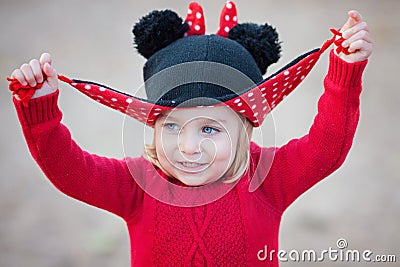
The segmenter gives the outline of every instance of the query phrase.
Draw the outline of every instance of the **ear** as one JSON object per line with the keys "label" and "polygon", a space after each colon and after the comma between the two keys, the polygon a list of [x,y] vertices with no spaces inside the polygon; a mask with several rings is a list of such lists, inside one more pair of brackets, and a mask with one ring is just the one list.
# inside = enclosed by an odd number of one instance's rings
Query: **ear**
{"label": "ear", "polygon": [[189,26],[190,28],[188,32],[187,31],[187,36],[196,35],[204,35],[206,30],[205,23],[204,13],[202,8],[200,4],[196,2],[191,2],[189,5],[187,16],[185,21]]}
{"label": "ear", "polygon": [[168,10],[159,11],[155,10],[140,19],[134,26],[132,32],[134,36],[134,43],[137,50],[141,55],[148,59],[150,57],[155,53],[178,39],[183,37],[185,33],[189,30],[189,26],[175,12]]}
{"label": "ear", "polygon": [[220,17],[220,22],[219,29],[216,34],[217,35],[224,37],[228,37],[228,34],[230,30],[238,24],[238,20],[237,11],[236,5],[231,1],[227,1],[224,6],[221,12]]}
{"label": "ear", "polygon": [[278,39],[278,34],[275,29],[271,26],[267,24],[263,25],[259,25],[252,23],[243,23],[237,25],[229,31],[228,38],[236,41],[246,48],[252,55],[256,62],[260,70],[263,75],[265,74],[268,67],[272,64],[277,62],[280,57],[281,47],[280,43]]}

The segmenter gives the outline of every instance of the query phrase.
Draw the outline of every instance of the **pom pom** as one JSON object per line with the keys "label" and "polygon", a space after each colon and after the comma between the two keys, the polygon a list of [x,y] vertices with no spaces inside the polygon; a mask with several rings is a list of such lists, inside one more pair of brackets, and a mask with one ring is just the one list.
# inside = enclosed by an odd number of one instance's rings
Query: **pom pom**
{"label": "pom pom", "polygon": [[263,25],[259,25],[252,23],[243,23],[237,25],[229,31],[228,38],[236,41],[246,48],[251,54],[254,58],[260,70],[263,75],[265,74],[268,67],[272,64],[277,62],[280,57],[281,47],[280,43],[278,39],[278,34],[275,29],[271,26],[267,24]]}
{"label": "pom pom", "polygon": [[170,10],[166,10],[160,11],[156,10],[141,18],[134,26],[132,32],[134,35],[134,41],[137,51],[143,56],[148,59],[148,58],[161,49],[167,46],[176,40],[183,37],[185,33],[189,30],[189,26],[174,12]]}

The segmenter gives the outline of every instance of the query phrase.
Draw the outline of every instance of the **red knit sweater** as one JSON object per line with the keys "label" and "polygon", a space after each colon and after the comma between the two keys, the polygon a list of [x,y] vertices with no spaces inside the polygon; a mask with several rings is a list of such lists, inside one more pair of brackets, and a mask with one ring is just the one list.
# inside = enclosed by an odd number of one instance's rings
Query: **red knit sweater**
{"label": "red knit sweater", "polygon": [[[324,82],[325,90],[318,103],[318,113],[308,134],[301,138],[292,140],[280,148],[263,148],[251,143],[251,169],[236,185],[231,191],[212,203],[193,208],[177,207],[160,202],[143,191],[131,176],[139,176],[144,180],[152,180],[154,173],[148,170],[154,169],[150,162],[141,157],[121,160],[103,157],[83,151],[71,138],[69,130],[61,122],[62,114],[57,105],[58,91],[50,95],[31,100],[27,108],[18,101],[14,100],[15,105],[30,152],[50,181],[65,194],[94,206],[107,210],[121,217],[126,221],[131,241],[131,266],[278,266],[278,261],[275,253],[272,260],[260,261],[256,254],[267,245],[269,251],[278,249],[278,236],[281,217],[286,208],[301,194],[334,171],[343,163],[352,143],[359,117],[359,98],[361,91],[361,77],[367,62],[348,64],[331,53],[329,70]],[[249,192],[250,179],[265,179],[257,191]],[[269,172],[263,168],[264,161],[274,153],[274,159]],[[267,157],[260,161],[260,154]],[[256,164],[260,164],[256,171]]]}

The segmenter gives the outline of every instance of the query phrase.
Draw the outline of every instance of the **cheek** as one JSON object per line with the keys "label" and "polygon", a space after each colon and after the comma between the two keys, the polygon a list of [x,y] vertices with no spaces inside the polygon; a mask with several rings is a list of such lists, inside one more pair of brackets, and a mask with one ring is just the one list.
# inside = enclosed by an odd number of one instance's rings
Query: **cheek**
{"label": "cheek", "polygon": [[156,142],[156,152],[158,161],[162,168],[168,172],[169,172],[170,167],[171,163],[171,156],[169,156],[173,153],[171,153],[169,148],[162,145],[161,140],[158,140],[157,144]]}
{"label": "cheek", "polygon": [[216,160],[223,161],[227,161],[225,162],[230,163],[233,159],[235,155],[236,151],[236,140],[227,136],[226,137],[222,139],[215,142],[216,156]]}
{"label": "cheek", "polygon": [[176,137],[166,134],[156,133],[155,139],[157,156],[158,156],[159,160],[166,159],[172,156],[174,152],[176,149]]}

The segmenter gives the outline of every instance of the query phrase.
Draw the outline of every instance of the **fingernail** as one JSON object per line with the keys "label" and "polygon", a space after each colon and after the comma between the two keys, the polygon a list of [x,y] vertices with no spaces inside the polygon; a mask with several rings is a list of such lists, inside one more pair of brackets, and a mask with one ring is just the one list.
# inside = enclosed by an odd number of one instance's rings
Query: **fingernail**
{"label": "fingernail", "polygon": [[351,35],[352,33],[353,35],[353,30],[351,29],[349,29],[345,31],[342,35],[343,38],[348,39]]}
{"label": "fingernail", "polygon": [[342,43],[342,47],[348,47],[349,45],[348,41],[343,41]]}

